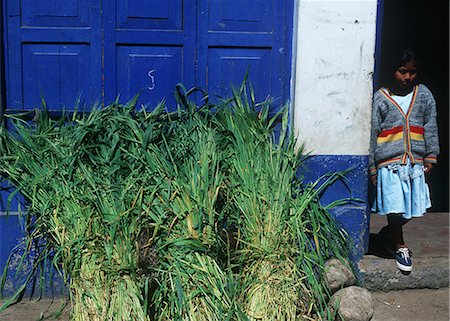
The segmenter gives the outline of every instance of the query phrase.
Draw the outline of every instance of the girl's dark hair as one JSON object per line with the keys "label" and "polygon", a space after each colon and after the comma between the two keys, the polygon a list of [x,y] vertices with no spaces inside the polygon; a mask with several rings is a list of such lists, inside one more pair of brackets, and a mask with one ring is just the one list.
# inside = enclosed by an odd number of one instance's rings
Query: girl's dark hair
{"label": "girl's dark hair", "polygon": [[392,81],[394,72],[400,67],[413,60],[416,62],[416,66],[418,67],[418,58],[416,52],[412,48],[408,47],[409,48],[397,50],[388,50],[390,51],[383,56],[382,63],[380,73],[380,82],[381,86],[389,87]]}
{"label": "girl's dark hair", "polygon": [[416,53],[410,48],[408,48],[399,53],[391,58],[391,67],[390,65],[391,72],[395,72],[398,68],[409,62],[413,60],[417,61]]}

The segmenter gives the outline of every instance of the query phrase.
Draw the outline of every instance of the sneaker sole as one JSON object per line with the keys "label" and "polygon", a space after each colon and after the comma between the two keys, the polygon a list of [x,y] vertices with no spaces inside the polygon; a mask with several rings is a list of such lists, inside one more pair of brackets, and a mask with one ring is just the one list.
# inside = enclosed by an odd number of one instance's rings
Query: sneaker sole
{"label": "sneaker sole", "polygon": [[397,265],[398,269],[402,270],[403,271],[408,272],[412,271],[412,265],[410,266],[406,266],[401,264],[397,262]]}

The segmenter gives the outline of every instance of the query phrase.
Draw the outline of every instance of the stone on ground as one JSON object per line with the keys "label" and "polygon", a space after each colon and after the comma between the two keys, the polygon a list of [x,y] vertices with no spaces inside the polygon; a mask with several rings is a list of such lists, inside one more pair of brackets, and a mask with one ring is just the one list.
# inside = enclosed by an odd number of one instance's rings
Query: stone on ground
{"label": "stone on ground", "polygon": [[352,271],[347,267],[349,265],[346,261],[346,265],[337,259],[336,258],[332,258],[325,263],[325,276],[326,283],[331,292],[334,293],[342,288],[350,286],[354,284],[356,280],[355,276]]}
{"label": "stone on ground", "polygon": [[363,288],[355,286],[349,286],[351,287],[344,288],[336,292],[332,297],[329,304],[338,314],[335,320],[348,321],[368,321],[372,318],[374,311],[374,306],[372,297],[369,291]]}

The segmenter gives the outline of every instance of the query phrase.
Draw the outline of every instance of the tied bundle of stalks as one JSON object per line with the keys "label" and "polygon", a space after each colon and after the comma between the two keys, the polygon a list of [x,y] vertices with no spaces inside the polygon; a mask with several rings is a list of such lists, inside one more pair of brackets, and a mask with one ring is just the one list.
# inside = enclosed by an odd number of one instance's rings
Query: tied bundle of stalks
{"label": "tied bundle of stalks", "polygon": [[220,263],[219,255],[221,242],[218,234],[219,224],[224,218],[223,205],[218,201],[224,187],[223,159],[224,155],[221,151],[221,138],[212,124],[212,112],[207,109],[197,109],[197,107],[184,96],[185,108],[177,113],[178,121],[168,128],[163,138],[166,157],[171,162],[166,162],[164,170],[167,174],[162,192],[157,195],[161,203],[153,207],[154,215],[159,217],[167,216],[169,224],[165,226],[161,225],[161,236],[155,245],[159,254],[160,272],[157,278],[158,285],[153,296],[155,320],[221,320],[230,319],[237,308],[230,289],[230,270]]}
{"label": "tied bundle of stalks", "polygon": [[295,245],[286,226],[289,220],[289,209],[291,197],[290,183],[294,176],[299,157],[287,154],[282,146],[284,137],[280,137],[280,148],[271,142],[272,126],[276,118],[268,119],[268,105],[262,105],[258,120],[255,106],[243,99],[241,93],[235,92],[234,99],[226,104],[233,109],[233,113],[224,117],[224,126],[231,136],[232,155],[229,159],[230,164],[229,187],[233,192],[233,198],[237,210],[234,214],[234,219],[241,235],[239,239],[243,244],[237,254],[243,278],[249,280],[249,286],[245,289],[244,310],[251,320],[294,320],[296,316],[296,306],[300,291],[296,268],[293,258]]}
{"label": "tied bundle of stalks", "polygon": [[[346,256],[345,236],[339,234],[339,230],[327,212],[319,204],[318,197],[323,189],[339,177],[339,175],[332,176],[323,185],[303,186],[298,171],[303,162],[302,148],[296,148],[296,142],[288,128],[288,114],[286,109],[271,117],[269,113],[270,104],[256,104],[251,89],[248,95],[244,85],[239,91],[234,91],[234,97],[223,103],[234,112],[223,114],[221,123],[230,140],[228,187],[233,196],[233,204],[236,210],[228,215],[239,231],[239,241],[241,245],[235,253],[235,258],[239,264],[243,284],[248,284],[243,292],[243,310],[251,320],[294,320],[311,315],[311,311],[326,313],[326,289],[322,285],[319,277],[324,257],[331,255],[338,256]],[[279,118],[281,121],[277,139],[274,135],[274,126]]]}
{"label": "tied bundle of stalks", "polygon": [[[159,141],[158,109],[152,114],[135,115],[133,101],[127,106],[112,105],[102,110],[94,110],[88,114],[70,118],[64,117],[57,121],[50,119],[45,111],[39,113],[35,123],[29,123],[14,115],[10,116],[14,125],[11,135],[2,135],[3,148],[0,160],[1,174],[16,186],[28,201],[26,216],[28,234],[26,240],[25,248],[29,249],[33,243],[42,240],[45,244],[31,273],[35,273],[38,268],[38,262],[51,257],[53,265],[59,270],[69,287],[73,305],[73,320],[148,320],[142,284],[136,271],[137,263],[136,243],[142,228],[148,225],[149,218],[147,214],[159,182],[158,154],[151,148],[154,140]],[[25,284],[5,305],[20,297],[25,289]]]}

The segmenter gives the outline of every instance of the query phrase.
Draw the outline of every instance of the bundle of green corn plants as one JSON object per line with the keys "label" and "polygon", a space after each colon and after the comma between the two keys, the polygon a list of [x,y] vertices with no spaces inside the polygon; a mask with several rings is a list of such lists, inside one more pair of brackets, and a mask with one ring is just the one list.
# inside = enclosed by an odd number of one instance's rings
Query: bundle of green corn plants
{"label": "bundle of green corn plants", "polygon": [[[103,110],[94,110],[90,114],[70,119],[62,117],[59,121],[52,121],[46,112],[39,113],[36,122],[31,124],[12,115],[14,127],[11,135],[3,135],[2,140],[1,174],[14,184],[27,201],[27,236],[25,248],[29,249],[36,241],[43,240],[45,245],[35,262],[42,262],[42,258],[52,258],[53,265],[61,272],[70,290],[73,306],[73,320],[148,320],[143,288],[137,272],[137,242],[142,229],[150,219],[147,212],[161,179],[158,164],[159,153],[153,153],[151,147],[153,139],[159,141],[158,132],[157,113],[141,115],[140,119],[133,117],[134,105],[120,106],[115,104]],[[11,302],[21,295],[31,278],[31,273],[25,283],[7,303]]]}
{"label": "bundle of green corn plants", "polygon": [[[225,102],[228,110],[233,110],[220,115],[221,123],[230,140],[228,186],[233,195],[234,213],[230,213],[230,219],[238,229],[238,241],[242,243],[235,254],[239,266],[243,284],[248,284],[244,291],[242,304],[244,311],[251,320],[293,320],[310,316],[314,313],[325,318],[328,312],[326,306],[327,296],[325,287],[320,277],[325,258],[332,256],[346,257],[345,237],[339,230],[326,210],[319,205],[319,195],[324,188],[340,176],[331,174],[326,183],[304,186],[298,173],[304,158],[288,128],[288,115],[286,110],[270,118],[268,104],[255,104],[252,92],[248,95],[244,86],[239,92],[235,91],[233,98]],[[278,138],[274,139],[274,124],[281,117],[281,121]]]}
{"label": "bundle of green corn plants", "polygon": [[178,112],[178,121],[173,121],[163,136],[164,145],[161,149],[168,161],[164,170],[167,174],[162,192],[158,194],[159,204],[152,209],[154,217],[168,217],[167,224],[159,224],[162,230],[161,235],[155,244],[156,249],[159,254],[159,273],[157,279],[158,284],[153,295],[155,320],[238,320],[240,309],[234,297],[234,279],[226,265],[220,261],[220,223],[224,218],[225,207],[219,199],[225,186],[224,181],[222,139],[212,121],[213,115],[209,109],[197,109],[196,105],[184,99],[185,113]]}

